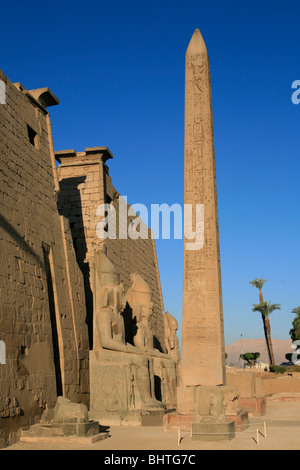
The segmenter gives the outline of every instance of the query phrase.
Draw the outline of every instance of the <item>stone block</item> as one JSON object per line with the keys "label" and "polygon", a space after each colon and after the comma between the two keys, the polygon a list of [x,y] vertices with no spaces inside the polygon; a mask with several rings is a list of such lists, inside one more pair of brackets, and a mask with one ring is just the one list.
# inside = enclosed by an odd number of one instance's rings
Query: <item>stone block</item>
{"label": "stone block", "polygon": [[252,398],[240,398],[239,401],[241,406],[243,410],[248,412],[249,416],[261,416],[265,415],[267,403],[266,405],[266,397],[262,397],[258,398],[254,397]]}
{"label": "stone block", "polygon": [[170,413],[172,414],[165,414],[163,420],[163,431],[167,432],[172,431],[180,430],[184,432],[191,432],[191,428],[192,424],[194,421],[194,416],[193,414],[189,415],[182,415],[174,413]]}
{"label": "stone block", "polygon": [[247,411],[241,411],[240,413],[233,415],[226,415],[229,422],[231,422],[231,421],[235,423],[235,427],[236,431],[242,431],[246,430],[249,426],[249,415]]}
{"label": "stone block", "polygon": [[235,438],[235,422],[215,423],[203,423],[192,423],[192,441],[227,441]]}

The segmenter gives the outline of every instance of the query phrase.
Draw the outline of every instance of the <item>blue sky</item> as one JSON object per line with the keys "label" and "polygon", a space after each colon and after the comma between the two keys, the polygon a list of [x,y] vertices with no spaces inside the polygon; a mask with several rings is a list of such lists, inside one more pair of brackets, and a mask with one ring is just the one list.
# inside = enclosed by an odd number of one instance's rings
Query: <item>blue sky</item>
{"label": "blue sky", "polygon": [[[26,4],[18,0],[11,4],[1,4],[1,54],[0,67],[13,82],[20,81],[28,90],[47,86],[60,98],[60,106],[50,109],[56,151],[73,148],[80,152],[86,147],[107,146],[115,156],[109,165],[114,184],[120,193],[127,196],[129,203],[156,204],[183,203],[184,91],[184,59],[187,46],[196,27],[200,29],[207,45],[211,66],[220,232],[225,332],[227,345],[240,338],[261,338],[263,334],[260,315],[252,312],[252,304],[258,302],[258,292],[248,284],[255,276],[269,279],[264,288],[265,299],[282,305],[282,310],[273,313],[271,319],[273,338],[288,339],[293,317],[291,309],[300,305],[299,276],[300,189],[299,185],[300,157],[299,140],[300,106],[292,103],[292,82],[300,79],[299,53],[300,49],[300,4],[296,1],[224,1],[166,0],[54,1],[49,4],[29,0]],[[157,240],[157,251],[165,306],[181,323],[183,246],[181,240]]]}

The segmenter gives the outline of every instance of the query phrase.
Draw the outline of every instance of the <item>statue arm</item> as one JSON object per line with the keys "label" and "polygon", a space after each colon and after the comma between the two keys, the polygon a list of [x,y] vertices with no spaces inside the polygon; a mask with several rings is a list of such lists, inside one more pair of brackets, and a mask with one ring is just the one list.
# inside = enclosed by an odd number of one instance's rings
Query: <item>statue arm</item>
{"label": "statue arm", "polygon": [[123,343],[115,340],[114,339],[109,337],[105,334],[103,332],[99,334],[100,338],[100,343],[103,349],[105,349],[122,352],[128,352],[128,350],[126,344]]}
{"label": "statue arm", "polygon": [[123,341],[113,338],[112,332],[112,328],[110,316],[111,313],[108,311],[102,311],[100,316],[98,314],[97,321],[97,325],[101,347],[104,349],[128,353],[142,354],[142,351],[129,344],[127,344]]}
{"label": "statue arm", "polygon": [[112,332],[111,311],[108,309],[102,309],[100,313],[99,311],[96,318],[96,323],[99,336],[100,344],[102,348],[115,351],[125,352],[126,348],[126,344],[113,338]]}

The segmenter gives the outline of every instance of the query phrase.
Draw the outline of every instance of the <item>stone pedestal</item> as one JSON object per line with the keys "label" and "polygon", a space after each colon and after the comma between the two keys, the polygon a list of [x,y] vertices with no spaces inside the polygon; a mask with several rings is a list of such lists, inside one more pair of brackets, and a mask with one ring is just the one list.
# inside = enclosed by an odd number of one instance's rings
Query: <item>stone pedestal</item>
{"label": "stone pedestal", "polygon": [[202,386],[198,387],[194,387],[194,421],[192,424],[192,440],[218,441],[223,440],[229,440],[235,437],[235,424],[233,420],[229,422],[226,413],[226,409],[227,405],[226,398],[228,391],[225,387],[220,386],[205,387]]}
{"label": "stone pedestal", "polygon": [[198,423],[192,423],[192,441],[226,441],[235,438],[235,426],[234,422],[214,423]]}
{"label": "stone pedestal", "polygon": [[62,397],[58,397],[56,405],[53,409],[46,410],[43,414],[40,423],[36,424],[27,429],[22,430],[20,439],[22,442],[55,441],[69,439],[80,439],[84,442],[92,443],[104,439],[109,436],[107,432],[101,432],[101,428],[99,422],[90,420],[88,414],[88,410],[86,406],[82,404],[73,403],[69,400]]}
{"label": "stone pedestal", "polygon": [[143,425],[161,425],[165,407],[162,403],[152,398],[151,391],[154,392],[154,384],[149,377],[154,376],[153,371],[154,367],[153,362],[153,358],[141,355],[102,350],[90,351],[90,375],[91,379],[90,390],[90,418],[99,420],[102,425],[126,425],[130,426]]}
{"label": "stone pedestal", "polygon": [[99,422],[93,421],[85,422],[87,423],[73,421],[72,422],[65,420],[64,422],[47,424],[48,423],[40,423],[32,426],[27,430],[22,430],[21,437],[22,441],[38,438],[49,438],[76,437],[85,438],[99,435]]}
{"label": "stone pedestal", "polygon": [[131,364],[131,355],[123,353],[111,351],[90,351],[90,415],[95,412],[108,413],[118,413],[132,411],[134,410],[134,401],[140,398],[133,395],[134,391],[134,380],[131,375],[134,374],[134,363]]}
{"label": "stone pedestal", "polygon": [[[163,420],[163,432],[173,432],[179,430],[182,432],[191,432],[193,421],[194,423],[194,415],[180,415],[176,413],[170,413],[164,415]],[[235,425],[235,431],[243,431],[248,428],[249,424],[249,417],[247,412],[243,412],[238,415],[230,415],[226,416],[228,422],[233,422]]]}
{"label": "stone pedestal", "polygon": [[132,427],[141,426],[162,426],[165,412],[162,410],[157,411],[151,410],[152,411],[140,410],[134,410],[132,411],[115,411],[117,412],[109,411],[92,411],[88,414],[91,420],[97,420],[104,426],[134,426]]}

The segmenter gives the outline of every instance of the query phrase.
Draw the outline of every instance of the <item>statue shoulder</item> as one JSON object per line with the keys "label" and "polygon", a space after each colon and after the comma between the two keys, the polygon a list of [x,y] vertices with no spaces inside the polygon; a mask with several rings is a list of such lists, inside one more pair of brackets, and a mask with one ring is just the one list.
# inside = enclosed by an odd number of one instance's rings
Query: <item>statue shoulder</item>
{"label": "statue shoulder", "polygon": [[97,309],[96,314],[97,317],[101,317],[101,321],[110,320],[110,321],[113,319],[114,315],[113,309],[109,307],[105,307],[103,308]]}

